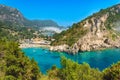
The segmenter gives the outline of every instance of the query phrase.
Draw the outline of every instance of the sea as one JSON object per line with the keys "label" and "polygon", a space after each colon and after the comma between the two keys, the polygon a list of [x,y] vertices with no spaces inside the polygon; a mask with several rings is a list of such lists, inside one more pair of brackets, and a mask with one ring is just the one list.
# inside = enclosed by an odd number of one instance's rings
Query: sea
{"label": "sea", "polygon": [[59,52],[49,51],[48,49],[40,48],[23,48],[22,50],[25,54],[27,56],[31,59],[33,58],[38,64],[39,67],[41,72],[44,74],[46,74],[47,71],[54,65],[55,65],[59,68],[61,68],[61,66],[60,61],[62,56],[66,56],[65,57],[74,61],[80,64],[84,63],[84,62],[89,64],[91,68],[97,68],[102,71],[103,70],[113,64],[119,61],[120,61],[120,49],[112,48],[114,49],[109,49],[98,51],[82,52],[80,52],[75,55],[70,54],[63,52]]}

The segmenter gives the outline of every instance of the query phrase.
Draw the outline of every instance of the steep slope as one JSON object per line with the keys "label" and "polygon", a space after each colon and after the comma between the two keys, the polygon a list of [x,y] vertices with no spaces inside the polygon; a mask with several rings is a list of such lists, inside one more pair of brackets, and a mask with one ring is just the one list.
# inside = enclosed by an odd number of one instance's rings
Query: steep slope
{"label": "steep slope", "polygon": [[[20,27],[19,25],[7,22],[1,22],[0,20],[0,39],[4,38],[3,37],[8,39],[11,40],[17,41],[23,39],[30,39],[34,37],[39,36],[37,37],[42,36],[38,33],[39,32],[34,29],[25,27]],[[37,34],[33,34],[36,33],[37,32]]]}
{"label": "steep slope", "polygon": [[73,25],[71,28],[66,31],[63,31],[62,33],[54,35],[55,41],[52,42],[53,47],[51,47],[51,50],[63,51],[73,53],[75,53],[79,51],[85,51],[98,50],[106,48],[116,47],[120,47],[120,38],[119,34],[120,28],[119,22],[120,24],[120,4],[119,4],[112,7],[105,9],[100,10],[100,12],[94,14],[85,19],[78,23],[74,24]]}
{"label": "steep slope", "polygon": [[5,23],[5,21],[13,23],[17,23],[19,25],[23,27],[37,27],[35,28],[50,26],[59,27],[57,23],[51,20],[29,20],[24,17],[21,12],[14,8],[3,5],[0,5],[0,21],[4,21]]}
{"label": "steep slope", "polygon": [[19,40],[22,39],[30,39],[36,37],[40,37],[44,35],[41,33],[45,33],[45,31],[41,32],[40,29],[43,30],[41,29],[45,27],[49,27],[53,26],[57,28],[60,28],[57,23],[51,20],[29,20],[24,17],[20,11],[19,12],[16,8],[8,7],[10,6],[0,5],[0,32],[1,30],[0,34],[0,38],[3,37],[5,37],[9,39]]}
{"label": "steep slope", "polygon": [[26,20],[25,19],[23,16],[17,9],[9,7],[4,5],[0,5],[0,21],[6,22],[4,21],[15,23],[17,23],[22,26],[25,25],[22,23]]}
{"label": "steep slope", "polygon": [[0,5],[0,39],[4,37],[8,39],[11,39],[17,41],[15,40],[26,39],[30,39],[38,35],[39,36],[41,35],[39,34],[36,35],[34,34],[37,30],[37,32],[39,31],[34,28],[28,27],[24,25],[24,23],[26,20],[24,17],[17,9],[9,7],[4,5]]}

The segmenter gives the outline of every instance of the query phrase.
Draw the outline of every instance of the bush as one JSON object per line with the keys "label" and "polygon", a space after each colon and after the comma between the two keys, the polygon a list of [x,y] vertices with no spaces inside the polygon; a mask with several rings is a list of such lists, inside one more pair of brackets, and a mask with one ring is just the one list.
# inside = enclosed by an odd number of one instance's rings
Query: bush
{"label": "bush", "polygon": [[120,62],[117,63],[110,66],[112,67],[107,68],[103,71],[104,77],[103,76],[104,80],[120,80]]}

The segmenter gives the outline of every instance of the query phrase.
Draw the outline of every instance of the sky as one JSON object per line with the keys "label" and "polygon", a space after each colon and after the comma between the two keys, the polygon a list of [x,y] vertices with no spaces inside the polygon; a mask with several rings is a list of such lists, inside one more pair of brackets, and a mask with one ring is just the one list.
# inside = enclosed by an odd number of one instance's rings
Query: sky
{"label": "sky", "polygon": [[69,26],[82,20],[88,16],[92,15],[93,13],[97,12],[101,9],[103,9],[119,3],[120,3],[120,0],[0,0],[0,4],[2,4],[16,8],[28,19],[32,20],[36,19],[43,20],[52,20],[56,21],[59,25],[64,26]]}

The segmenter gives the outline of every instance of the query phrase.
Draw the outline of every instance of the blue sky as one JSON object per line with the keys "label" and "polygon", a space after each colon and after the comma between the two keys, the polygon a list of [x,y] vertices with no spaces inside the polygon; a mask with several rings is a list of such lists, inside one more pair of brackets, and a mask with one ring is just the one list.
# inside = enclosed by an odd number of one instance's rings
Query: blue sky
{"label": "blue sky", "polygon": [[69,26],[67,25],[72,25],[74,23],[78,22],[83,19],[92,14],[100,10],[101,9],[103,9],[119,3],[120,3],[120,0],[0,0],[0,4],[3,4],[16,8],[21,11],[22,14],[27,18],[32,20],[34,19],[38,19],[43,20],[50,19],[55,21],[60,25]]}

